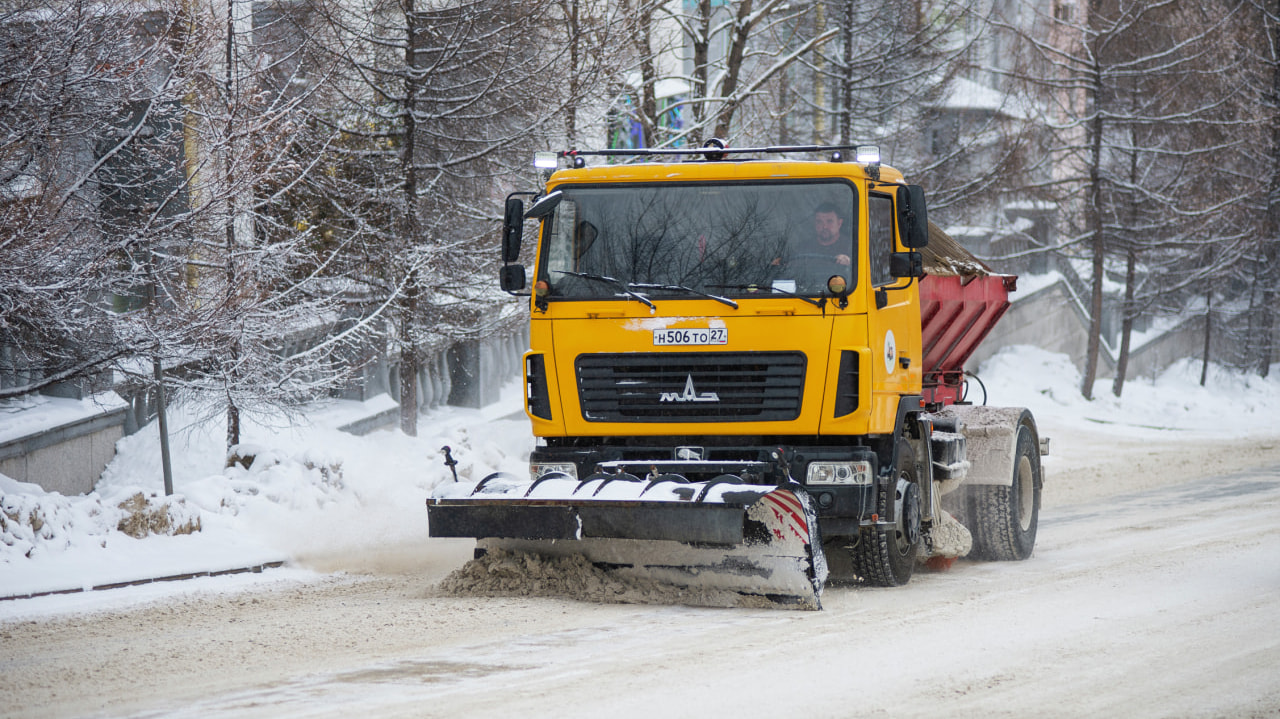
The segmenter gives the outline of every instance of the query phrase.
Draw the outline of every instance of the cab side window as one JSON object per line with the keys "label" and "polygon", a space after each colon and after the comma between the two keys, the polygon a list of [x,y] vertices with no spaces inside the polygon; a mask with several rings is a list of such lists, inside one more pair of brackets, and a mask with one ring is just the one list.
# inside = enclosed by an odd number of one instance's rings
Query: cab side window
{"label": "cab side window", "polygon": [[894,213],[892,197],[872,193],[869,198],[868,213],[868,239],[869,265],[872,286],[877,286],[891,283],[895,280],[890,274],[890,256],[894,249],[893,229]]}

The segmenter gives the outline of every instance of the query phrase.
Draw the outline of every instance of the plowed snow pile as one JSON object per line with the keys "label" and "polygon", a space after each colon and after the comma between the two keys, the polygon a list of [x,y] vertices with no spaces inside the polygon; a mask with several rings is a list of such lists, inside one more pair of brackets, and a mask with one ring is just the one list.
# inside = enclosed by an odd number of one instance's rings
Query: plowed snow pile
{"label": "plowed snow pile", "polygon": [[777,607],[765,597],[744,595],[732,591],[702,588],[694,589],[643,579],[612,574],[596,566],[580,555],[568,557],[548,557],[534,554],[493,550],[481,557],[470,561],[444,579],[439,586],[441,593],[452,596],[525,596],[558,597],[597,602],[636,604],[680,604],[709,607]]}

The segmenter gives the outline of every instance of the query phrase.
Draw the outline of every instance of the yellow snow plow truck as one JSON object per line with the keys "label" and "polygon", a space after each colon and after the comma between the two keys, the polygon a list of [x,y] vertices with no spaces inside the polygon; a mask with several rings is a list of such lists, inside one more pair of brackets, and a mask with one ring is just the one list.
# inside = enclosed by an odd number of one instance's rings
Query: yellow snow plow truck
{"label": "yellow snow plow truck", "polygon": [[[876,147],[775,147],[732,149],[714,141],[700,149],[541,153],[548,180],[540,193],[515,193],[506,201],[501,286],[529,298],[531,347],[524,357],[526,408],[537,443],[527,478],[496,473],[477,482],[446,484],[428,502],[430,536],[477,538],[477,556],[496,549],[553,555],[582,555],[601,568],[693,588],[721,589],[815,609],[828,578],[877,586],[904,585],[919,562],[946,563],[958,556],[1011,560],[1029,557],[1035,541],[1042,484],[1041,455],[1046,448],[1027,409],[975,406],[965,401],[964,362],[1007,307],[1014,277],[996,275],[928,222],[923,190],[880,161]],[[518,263],[526,222],[537,221],[537,253],[531,271]]]}

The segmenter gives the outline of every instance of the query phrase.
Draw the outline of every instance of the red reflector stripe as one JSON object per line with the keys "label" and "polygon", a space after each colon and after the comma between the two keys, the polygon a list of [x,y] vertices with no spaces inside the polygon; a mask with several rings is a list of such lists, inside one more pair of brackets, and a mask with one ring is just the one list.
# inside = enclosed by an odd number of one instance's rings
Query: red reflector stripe
{"label": "red reflector stripe", "polygon": [[791,511],[803,514],[803,507],[798,498],[792,492],[773,492],[765,496],[784,504],[790,507]]}
{"label": "red reflector stripe", "polygon": [[789,497],[790,501],[772,493],[765,495],[765,499],[769,500],[780,513],[779,517],[785,520],[784,515],[790,517],[793,523],[792,529],[796,531],[804,541],[808,541],[809,535],[809,530],[807,522],[802,512],[796,513],[800,503],[793,497]]}

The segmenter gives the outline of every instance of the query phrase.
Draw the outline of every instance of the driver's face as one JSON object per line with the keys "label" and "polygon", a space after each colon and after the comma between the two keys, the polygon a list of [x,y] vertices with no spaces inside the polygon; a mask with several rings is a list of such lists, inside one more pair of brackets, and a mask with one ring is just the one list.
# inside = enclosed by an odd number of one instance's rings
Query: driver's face
{"label": "driver's face", "polygon": [[815,235],[819,244],[826,246],[835,244],[838,239],[843,220],[835,212],[816,212],[814,218]]}

